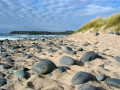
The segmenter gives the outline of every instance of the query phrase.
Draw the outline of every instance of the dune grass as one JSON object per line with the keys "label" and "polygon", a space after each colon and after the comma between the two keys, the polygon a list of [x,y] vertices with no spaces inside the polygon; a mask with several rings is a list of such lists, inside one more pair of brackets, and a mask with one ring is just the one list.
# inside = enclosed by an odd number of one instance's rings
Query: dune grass
{"label": "dune grass", "polygon": [[112,26],[120,24],[120,13],[116,13],[118,14],[115,14],[109,17],[104,19],[105,29],[112,27]]}
{"label": "dune grass", "polygon": [[117,14],[113,14],[112,16],[104,18],[104,20],[102,17],[98,17],[92,20],[85,24],[80,28],[76,31],[75,30],[74,34],[80,32],[84,32],[92,28],[95,29],[92,31],[97,31],[95,30],[99,31],[99,28],[104,26],[104,30],[108,29],[114,26],[115,26],[115,30],[113,31],[120,31],[120,13],[115,13]]}
{"label": "dune grass", "polygon": [[98,17],[94,19],[85,24],[79,29],[78,28],[78,32],[81,31],[86,31],[91,28],[94,27],[95,28],[99,28],[101,25],[100,21],[104,20],[100,17]]}

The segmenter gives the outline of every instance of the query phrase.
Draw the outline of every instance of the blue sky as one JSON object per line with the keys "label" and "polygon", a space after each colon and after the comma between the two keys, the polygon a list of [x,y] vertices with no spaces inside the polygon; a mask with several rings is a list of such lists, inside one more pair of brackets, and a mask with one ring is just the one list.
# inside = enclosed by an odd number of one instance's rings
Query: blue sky
{"label": "blue sky", "polygon": [[76,30],[80,27],[85,23],[92,19],[97,17],[98,16],[106,17],[114,13],[120,12],[120,0],[0,0],[0,33],[3,32],[1,33],[9,32],[15,30],[22,30],[28,31],[26,30],[37,31],[57,31]]}

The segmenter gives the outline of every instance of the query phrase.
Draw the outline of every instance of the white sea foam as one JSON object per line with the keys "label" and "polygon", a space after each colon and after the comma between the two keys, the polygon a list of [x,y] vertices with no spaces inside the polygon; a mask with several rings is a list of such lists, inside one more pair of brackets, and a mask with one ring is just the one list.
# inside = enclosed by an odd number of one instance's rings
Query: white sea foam
{"label": "white sea foam", "polygon": [[11,40],[15,40],[27,38],[35,39],[38,38],[43,38],[56,37],[62,37],[64,35],[20,35],[16,34],[14,35],[0,35],[0,40],[5,40],[6,39]]}

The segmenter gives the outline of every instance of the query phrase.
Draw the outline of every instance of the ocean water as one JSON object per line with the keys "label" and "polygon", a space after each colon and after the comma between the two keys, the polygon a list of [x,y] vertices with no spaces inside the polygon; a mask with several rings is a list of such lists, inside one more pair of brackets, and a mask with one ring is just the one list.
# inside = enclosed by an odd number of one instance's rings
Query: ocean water
{"label": "ocean water", "polygon": [[4,39],[13,40],[18,40],[26,38],[29,39],[33,39],[44,38],[48,38],[53,37],[51,38],[59,37],[63,37],[65,35],[32,35],[20,34],[22,35],[18,34],[0,34],[0,40],[6,40]]}

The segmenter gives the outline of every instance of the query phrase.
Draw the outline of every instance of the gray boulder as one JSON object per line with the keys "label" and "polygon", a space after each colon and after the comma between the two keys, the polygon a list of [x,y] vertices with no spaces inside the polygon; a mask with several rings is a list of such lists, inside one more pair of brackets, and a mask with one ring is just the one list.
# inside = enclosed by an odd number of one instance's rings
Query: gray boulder
{"label": "gray boulder", "polygon": [[71,81],[74,85],[82,84],[87,82],[93,79],[93,76],[90,74],[86,72],[77,72],[73,77]]}
{"label": "gray boulder", "polygon": [[78,90],[97,90],[97,87],[90,85],[89,85],[85,84],[87,85],[82,85],[78,87]]}
{"label": "gray boulder", "polygon": [[91,61],[97,58],[99,58],[99,55],[93,51],[90,51],[86,53],[81,57],[80,61],[82,62],[86,62]]}
{"label": "gray boulder", "polygon": [[112,86],[119,88],[120,88],[120,79],[112,78],[107,78],[105,81],[106,84]]}
{"label": "gray boulder", "polygon": [[39,63],[37,63],[34,67],[33,65],[32,70],[41,74],[47,74],[51,73],[55,68],[56,70],[56,66],[52,61],[45,59],[41,59]]}
{"label": "gray boulder", "polygon": [[4,78],[0,78],[0,87],[5,86],[3,85],[7,84],[7,80]]}
{"label": "gray boulder", "polygon": [[8,64],[1,64],[0,67],[0,69],[9,69],[13,67],[14,66],[12,66]]}
{"label": "gray boulder", "polygon": [[68,56],[63,56],[62,58],[61,56],[59,63],[58,62],[59,66],[61,66],[74,65],[75,64],[75,60],[72,58]]}
{"label": "gray boulder", "polygon": [[61,48],[62,52],[69,54],[74,54],[74,50],[73,52],[72,48],[65,46],[64,46]]}
{"label": "gray boulder", "polygon": [[18,70],[15,72],[15,76],[21,79],[28,77],[27,76],[26,72],[23,70]]}
{"label": "gray boulder", "polygon": [[120,57],[118,56],[113,57],[116,59],[114,60],[118,60],[116,61],[120,62]]}

